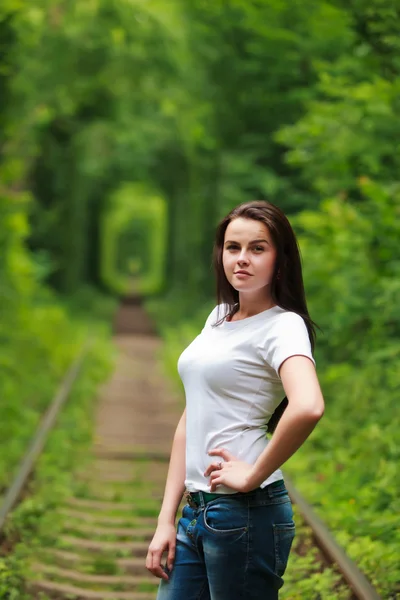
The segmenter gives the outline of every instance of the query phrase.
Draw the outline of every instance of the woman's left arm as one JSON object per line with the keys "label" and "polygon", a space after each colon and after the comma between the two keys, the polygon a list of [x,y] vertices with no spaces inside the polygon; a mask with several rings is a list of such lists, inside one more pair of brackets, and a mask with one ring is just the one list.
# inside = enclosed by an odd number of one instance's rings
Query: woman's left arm
{"label": "woman's left arm", "polygon": [[297,450],[306,440],[324,414],[324,402],[314,365],[306,356],[294,356],[285,360],[281,366],[279,372],[288,401],[288,405],[281,418],[267,447],[257,459],[249,476],[251,483],[251,489],[257,487],[277,469],[281,467]]}
{"label": "woman's left arm", "polygon": [[224,449],[214,449],[209,454],[213,456],[220,456],[225,459],[222,470],[213,470],[211,465],[207,473],[210,477],[211,491],[217,490],[217,485],[223,483],[243,492],[251,491],[256,488],[287,461],[306,440],[324,413],[324,402],[314,365],[311,360],[304,356],[292,356],[285,360],[280,367],[279,373],[288,401],[288,406],[281,417],[272,437],[267,446],[252,466],[237,460]]}

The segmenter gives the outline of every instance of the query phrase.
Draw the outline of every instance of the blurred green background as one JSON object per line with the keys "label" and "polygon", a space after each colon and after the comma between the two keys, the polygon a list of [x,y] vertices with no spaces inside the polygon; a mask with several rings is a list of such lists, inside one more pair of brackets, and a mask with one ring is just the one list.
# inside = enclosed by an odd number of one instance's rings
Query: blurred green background
{"label": "blurred green background", "polygon": [[315,356],[327,406],[325,417],[308,442],[287,467],[303,493],[311,501],[349,553],[388,599],[399,591],[398,402],[400,383],[400,8],[397,0],[268,0],[2,0],[0,14],[0,487],[4,490],[38,420],[66,368],[77,353],[89,327],[106,341],[116,298],[129,293],[142,294],[166,342],[165,358],[172,372],[180,350],[198,331],[213,304],[214,282],[210,259],[217,220],[240,201],[265,198],[279,205],[288,215],[300,239],[310,313],[321,329]]}

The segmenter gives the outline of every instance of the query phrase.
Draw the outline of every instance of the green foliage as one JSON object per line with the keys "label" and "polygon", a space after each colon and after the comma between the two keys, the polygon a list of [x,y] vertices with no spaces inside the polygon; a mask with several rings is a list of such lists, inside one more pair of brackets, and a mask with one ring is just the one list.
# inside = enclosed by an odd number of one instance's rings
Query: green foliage
{"label": "green foliage", "polygon": [[280,595],[283,599],[294,600],[301,600],[305,598],[309,600],[349,600],[353,593],[341,579],[340,575],[334,567],[327,566],[324,558],[316,547],[309,528],[305,524],[295,504],[294,506],[294,518],[296,525],[296,533],[287,569],[284,576],[284,585]]}
{"label": "green foliage", "polygon": [[398,307],[400,296],[399,261],[395,246],[399,236],[399,187],[391,185],[386,188],[365,178],[359,184],[362,201],[356,205],[342,199],[333,199],[322,204],[319,213],[302,213],[295,221],[300,227],[306,279],[312,314],[324,332],[319,337],[317,358],[327,407],[324,418],[305,447],[289,464],[296,480],[349,553],[377,586],[386,599],[400,578],[398,564],[399,520],[396,472],[400,454],[396,443],[397,429],[393,415],[395,411],[400,380],[395,358],[400,352],[400,327]]}
{"label": "green foliage", "polygon": [[0,558],[0,600],[27,600],[28,596],[25,592],[23,569],[23,564],[19,557],[14,556],[10,556],[5,558]]}
{"label": "green foliage", "polygon": [[[392,598],[399,584],[398,551],[399,513],[396,474],[399,457],[395,415],[400,381],[396,360],[400,353],[400,326],[398,309],[400,298],[400,262],[398,257],[400,194],[398,154],[398,107],[399,89],[397,39],[393,34],[393,16],[397,10],[393,3],[367,2],[360,0],[338,12],[332,34],[340,37],[339,53],[328,56],[318,51],[313,58],[314,85],[302,97],[304,112],[288,119],[284,127],[277,127],[273,136],[276,142],[287,147],[286,160],[290,181],[286,187],[275,187],[278,193],[284,190],[304,202],[304,208],[292,221],[299,235],[304,262],[304,273],[311,314],[322,330],[318,338],[316,359],[326,402],[326,414],[306,445],[287,465],[297,483],[345,548],[375,585],[383,598]],[[162,328],[166,341],[165,356],[169,370],[174,370],[180,351],[199,331],[204,321],[184,308],[178,294],[169,297],[166,305],[155,312],[161,325],[170,318],[170,327]],[[335,584],[330,573],[310,575],[312,557],[310,553],[296,561],[285,592],[288,597],[333,597]],[[236,158],[232,152],[226,194],[237,201],[242,199],[238,178],[242,177],[250,190],[252,173],[263,182],[256,155],[239,151]],[[229,98],[230,129],[236,132],[235,145],[239,131],[232,124],[239,114],[238,95]],[[267,34],[268,40],[293,42],[294,34],[283,36],[275,21],[276,32]],[[255,107],[257,95],[251,95],[252,109],[243,118],[256,116],[257,126],[261,121]],[[236,2],[237,11],[257,12],[255,5]],[[253,46],[266,21],[260,19],[257,32],[250,37]],[[239,64],[254,65],[249,56],[242,54]],[[241,68],[227,74],[226,79],[238,77]],[[279,181],[276,164],[270,183]],[[225,211],[229,203],[219,201],[219,210]],[[235,50],[245,41],[238,34]],[[265,81],[270,94],[274,82]],[[215,10],[221,16],[223,9],[218,3]],[[315,43],[315,31],[311,30],[311,44]],[[231,25],[224,20],[223,34]],[[231,91],[224,80],[223,93]],[[226,184],[221,176],[220,188]]]}
{"label": "green foliage", "polygon": [[167,99],[159,96],[158,89],[170,86],[180,68],[176,63],[177,47],[183,52],[184,34],[179,12],[171,5],[167,11],[158,3],[95,1],[85,8],[78,2],[66,4],[49,1],[3,6],[0,15],[7,19],[13,36],[10,55],[14,75],[6,80],[13,101],[7,111],[9,144],[5,149],[9,161],[17,161],[20,168],[9,181],[13,185],[29,179],[35,199],[30,211],[33,225],[29,240],[31,247],[45,257],[51,270],[51,282],[60,289],[75,292],[84,281],[98,281],[101,266],[98,261],[102,243],[99,232],[103,209],[110,194],[124,181],[149,181],[148,172],[167,139],[176,136],[176,128]]}
{"label": "green foliage", "polygon": [[[0,328],[2,343],[0,353],[1,376],[0,381],[0,393],[2,400],[2,417],[0,421],[1,444],[6,451],[0,452],[0,489],[7,487],[18,462],[27,446],[38,423],[40,418],[55,392],[57,386],[73,359],[78,353],[87,334],[87,318],[81,321],[74,316],[72,323],[70,313],[63,308],[52,293],[44,288],[40,287],[34,277],[34,266],[25,250],[19,244],[9,242],[10,269],[7,283],[10,283],[5,301]],[[23,265],[22,270],[17,270],[16,265]],[[93,301],[92,312],[96,311]],[[97,305],[102,304],[97,299]]]}
{"label": "green foliage", "polygon": [[[0,453],[0,487],[6,486],[15,465],[55,387],[85,337],[90,308],[98,301],[92,285],[122,292],[133,285],[142,293],[159,295],[148,302],[166,339],[169,364],[173,366],[183,345],[198,332],[212,303],[211,249],[216,221],[234,205],[252,197],[268,197],[290,213],[301,240],[307,290],[312,316],[322,329],[317,348],[317,360],[328,412],[310,440],[290,465],[299,483],[349,551],[387,598],[396,587],[400,575],[394,563],[396,498],[394,465],[398,463],[394,417],[398,387],[400,264],[398,257],[400,189],[399,178],[399,9],[396,0],[356,0],[352,2],[309,0],[301,3],[233,0],[154,1],[115,1],[8,0],[0,6],[0,285],[2,296],[0,323],[0,395],[2,402],[0,432],[8,453]],[[327,573],[313,587],[323,598],[334,583]],[[307,596],[312,587],[298,578],[290,589]],[[58,297],[45,286],[49,283],[64,294],[74,292],[73,298]],[[112,305],[104,298],[100,312],[106,320]],[[23,522],[30,523],[28,506]]]}
{"label": "green foliage", "polygon": [[400,231],[400,190],[397,149],[399,78],[394,76],[395,52],[384,57],[384,44],[389,49],[391,24],[382,3],[367,4],[359,2],[352,5],[356,23],[353,59],[345,56],[331,66],[321,62],[317,97],[308,104],[308,110],[298,122],[281,130],[276,138],[288,146],[287,161],[301,169],[302,178],[311,188],[329,197],[320,203],[318,211],[305,210],[293,220],[300,234],[306,283],[311,313],[322,329],[317,346],[317,360],[326,403],[326,415],[305,446],[288,465],[298,484],[348,552],[377,587],[383,598],[392,598],[400,580],[398,563],[399,519],[396,471],[399,455],[394,416],[400,384],[396,360],[400,352],[400,327],[398,306],[400,298],[400,262],[397,249]]}
{"label": "green foliage", "polygon": [[122,185],[119,189],[114,192],[102,217],[101,224],[101,235],[103,242],[101,263],[102,267],[101,277],[107,288],[121,294],[135,291],[147,295],[154,294],[160,290],[163,284],[166,240],[166,209],[164,199],[144,185],[130,183]]}
{"label": "green foliage", "polygon": [[400,126],[396,117],[399,108],[400,80],[388,81],[373,74],[360,81],[354,81],[354,76],[345,65],[338,64],[335,68],[321,70],[320,81],[317,87],[318,96],[309,103],[309,112],[296,124],[285,128],[276,135],[277,140],[291,147],[287,155],[289,164],[302,167],[305,180],[321,194],[328,195],[339,193],[345,198],[349,192],[355,192],[357,188],[357,178],[367,175],[382,182],[393,181],[399,167],[399,156],[396,150]]}
{"label": "green foliage", "polygon": [[[55,509],[72,493],[75,484],[74,473],[79,463],[85,459],[92,437],[93,410],[96,400],[96,394],[99,384],[104,381],[112,366],[112,355],[110,346],[104,331],[97,323],[96,334],[78,380],[73,388],[72,393],[58,419],[56,427],[50,434],[29,485],[29,493],[12,512],[6,523],[4,544],[13,548],[13,553],[0,561],[0,598],[6,600],[16,599],[21,600],[30,597],[26,590],[26,581],[29,575],[29,565],[43,548],[54,546],[62,527],[62,519]],[[18,449],[21,455],[26,450],[18,426],[11,421],[9,425],[18,444]]]}
{"label": "green foliage", "polygon": [[[143,183],[168,201],[168,261],[159,265],[168,272],[167,288],[176,288],[184,280],[195,297],[199,288],[210,294],[210,278],[202,263],[209,263],[214,221],[230,207],[252,194],[277,200],[287,207],[297,207],[303,196],[287,176],[282,147],[274,141],[273,132],[301,115],[303,103],[313,96],[312,83],[317,79],[313,56],[325,61],[335,59],[351,42],[346,12],[327,3],[310,0],[295,7],[284,3],[204,2],[182,3],[178,0],[169,3],[167,12],[160,2],[135,2],[96,0],[84,8],[79,2],[64,3],[51,1],[8,4],[2,9],[14,41],[10,45],[7,89],[13,100],[7,112],[9,144],[6,149],[8,160],[19,161],[20,170],[11,183],[29,179],[34,198],[29,214],[33,226],[29,240],[47,277],[59,290],[74,292],[86,281],[100,283],[103,271],[118,270],[117,265],[102,264],[100,257],[116,260],[108,234],[104,235],[104,222],[110,210],[110,197],[118,204],[118,191],[125,182]],[[148,294],[157,287],[151,279],[142,289]],[[203,259],[193,266],[191,256]],[[165,254],[151,243],[158,256]]]}

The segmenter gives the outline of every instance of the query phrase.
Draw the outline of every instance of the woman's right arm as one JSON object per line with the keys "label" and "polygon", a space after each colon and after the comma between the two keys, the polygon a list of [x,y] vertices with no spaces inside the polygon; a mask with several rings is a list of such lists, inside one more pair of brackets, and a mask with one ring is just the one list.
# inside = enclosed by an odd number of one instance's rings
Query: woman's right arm
{"label": "woman's right arm", "polygon": [[185,489],[185,465],[186,443],[186,410],[184,410],[175,432],[172,448],[163,501],[158,519],[158,523],[156,531],[150,544],[146,560],[146,566],[148,570],[158,577],[168,580],[168,576],[161,564],[162,556],[166,551],[168,552],[167,561],[167,569],[171,572],[175,556],[176,536],[175,521],[177,511]]}

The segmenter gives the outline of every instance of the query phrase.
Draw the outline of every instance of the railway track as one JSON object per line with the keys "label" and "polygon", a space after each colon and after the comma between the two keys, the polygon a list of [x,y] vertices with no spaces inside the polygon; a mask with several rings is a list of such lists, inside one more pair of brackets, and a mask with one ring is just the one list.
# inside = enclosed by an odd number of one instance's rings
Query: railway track
{"label": "railway track", "polygon": [[[38,600],[42,598],[58,600],[155,600],[158,581],[147,572],[144,565],[149,541],[153,535],[163,490],[172,437],[181,411],[181,404],[159,370],[157,356],[161,343],[155,335],[151,323],[136,300],[121,305],[114,324],[115,340],[119,350],[119,357],[113,377],[103,389],[100,396],[95,427],[95,440],[91,455],[76,475],[75,492],[58,511],[63,523],[63,533],[51,547],[41,549],[31,566],[33,575],[29,583],[30,597]],[[350,590],[348,597],[357,600],[376,600],[380,597],[342,550],[291,483],[286,478],[291,496],[312,532],[313,541],[321,550],[321,570],[330,562],[339,571]],[[0,509],[4,521],[16,500],[43,444],[46,433],[54,425],[56,414],[66,400],[69,384],[65,383],[59,392],[51,418],[47,419],[47,429],[41,432],[42,441],[33,443],[16,479]],[[79,363],[69,375],[70,380],[78,375]]]}

